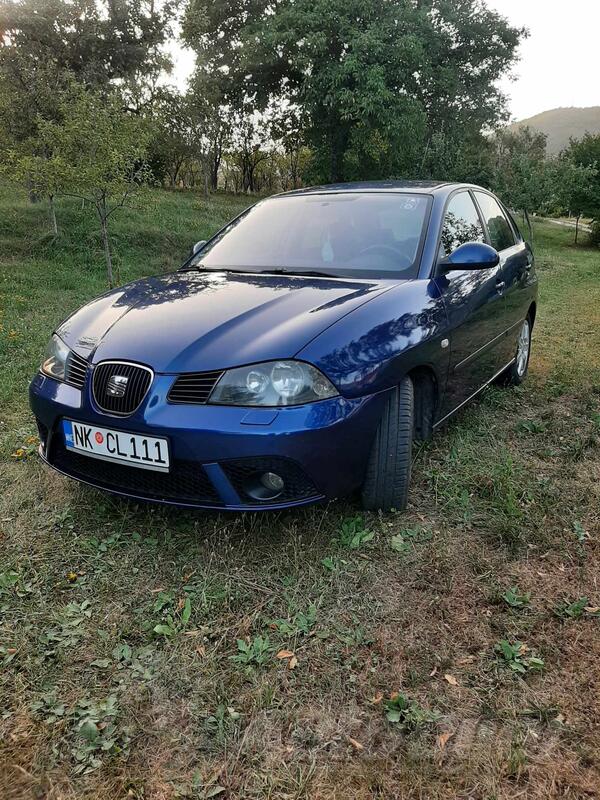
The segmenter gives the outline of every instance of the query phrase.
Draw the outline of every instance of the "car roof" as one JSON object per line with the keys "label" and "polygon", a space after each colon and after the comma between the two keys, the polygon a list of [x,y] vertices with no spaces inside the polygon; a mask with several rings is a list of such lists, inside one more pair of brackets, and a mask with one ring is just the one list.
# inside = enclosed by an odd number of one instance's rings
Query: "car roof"
{"label": "car roof", "polygon": [[353,192],[357,193],[380,192],[408,192],[420,194],[447,193],[459,187],[468,186],[467,184],[444,181],[388,180],[390,181],[372,181],[350,182],[308,187],[294,190],[275,195],[279,197],[313,194],[340,193]]}

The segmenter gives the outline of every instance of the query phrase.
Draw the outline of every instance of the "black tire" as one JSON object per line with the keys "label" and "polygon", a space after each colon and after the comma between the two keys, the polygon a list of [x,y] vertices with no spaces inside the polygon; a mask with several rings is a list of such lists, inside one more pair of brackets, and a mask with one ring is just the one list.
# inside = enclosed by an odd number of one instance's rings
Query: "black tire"
{"label": "black tire", "polygon": [[394,391],[389,399],[382,415],[372,448],[362,489],[362,506],[367,510],[404,510],[407,505],[411,475],[413,434],[415,421],[414,389],[412,380],[406,376]]}
{"label": "black tire", "polygon": [[[523,322],[519,334],[519,338],[515,355],[515,359],[511,365],[500,377],[500,382],[506,386],[517,386],[524,382],[527,375],[531,351],[532,325],[529,315]],[[522,337],[527,326],[527,340],[526,353],[522,355]]]}

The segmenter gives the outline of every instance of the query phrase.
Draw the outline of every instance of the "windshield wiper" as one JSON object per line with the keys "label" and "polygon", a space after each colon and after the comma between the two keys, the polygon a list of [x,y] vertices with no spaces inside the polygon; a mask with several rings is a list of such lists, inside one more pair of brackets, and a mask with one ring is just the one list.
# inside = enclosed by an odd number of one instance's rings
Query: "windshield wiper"
{"label": "windshield wiper", "polygon": [[240,274],[257,274],[256,270],[244,269],[235,269],[227,267],[206,267],[199,263],[197,264],[192,264],[186,267],[181,268],[177,271],[183,272],[196,271],[207,273],[205,272],[228,272]]}
{"label": "windshield wiper", "polygon": [[295,276],[322,277],[331,278],[342,277],[335,274],[322,272],[314,270],[291,270],[279,268],[273,268],[271,269],[261,270],[260,274],[286,275]]}

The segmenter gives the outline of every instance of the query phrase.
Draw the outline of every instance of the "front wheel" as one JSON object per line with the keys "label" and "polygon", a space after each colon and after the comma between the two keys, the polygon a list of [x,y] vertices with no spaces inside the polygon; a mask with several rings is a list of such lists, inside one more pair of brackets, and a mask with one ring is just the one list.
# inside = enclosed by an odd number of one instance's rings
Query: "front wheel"
{"label": "front wheel", "polygon": [[502,376],[502,382],[506,385],[518,385],[523,382],[527,374],[529,363],[531,348],[531,322],[528,316],[523,322],[519,334],[515,358],[512,364]]}
{"label": "front wheel", "polygon": [[365,480],[362,489],[362,506],[367,510],[404,510],[407,505],[411,474],[413,433],[415,424],[414,389],[412,380],[406,377],[392,393],[385,407],[370,454]]}

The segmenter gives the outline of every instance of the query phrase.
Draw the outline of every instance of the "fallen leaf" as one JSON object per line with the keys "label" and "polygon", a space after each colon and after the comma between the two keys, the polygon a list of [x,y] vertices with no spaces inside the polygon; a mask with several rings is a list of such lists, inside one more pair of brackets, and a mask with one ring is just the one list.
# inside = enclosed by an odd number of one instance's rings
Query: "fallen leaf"
{"label": "fallen leaf", "polygon": [[600,607],[593,606],[589,606],[584,608],[584,610],[588,613],[595,614],[599,612],[600,612]]}
{"label": "fallen leaf", "polygon": [[437,673],[438,669],[436,665],[432,670],[429,675],[430,677],[434,677]]}
{"label": "fallen leaf", "polygon": [[277,660],[278,659],[284,659],[293,657],[294,655],[293,651],[285,650],[280,650],[276,655]]}
{"label": "fallen leaf", "polygon": [[215,785],[204,790],[201,796],[207,800],[218,796],[226,792],[226,788],[220,785]]}
{"label": "fallen leaf", "polygon": [[204,645],[200,645],[195,648],[195,650],[196,654],[200,657],[204,657],[206,653]]}
{"label": "fallen leaf", "polygon": [[395,691],[391,693],[390,692],[389,699],[393,701],[397,699],[399,696],[399,692]]}
{"label": "fallen leaf", "polygon": [[298,663],[298,659],[294,654],[290,659],[288,663],[288,669],[292,670],[296,667]]}
{"label": "fallen leaf", "polygon": [[348,740],[353,747],[357,750],[360,751],[364,750],[364,746],[358,741],[352,737],[348,736]]}
{"label": "fallen leaf", "polygon": [[457,680],[453,675],[449,674],[444,674],[444,678],[449,684],[453,686],[457,686],[459,685]]}
{"label": "fallen leaf", "polygon": [[437,737],[437,743],[438,747],[442,750],[444,749],[449,739],[454,735],[453,732],[448,731],[441,734]]}
{"label": "fallen leaf", "polygon": [[457,664],[463,666],[461,665],[466,665],[474,662],[475,660],[475,656],[471,655],[469,655],[457,661]]}
{"label": "fallen leaf", "polygon": [[373,704],[378,704],[382,702],[383,698],[383,693],[379,692],[369,701]]}

